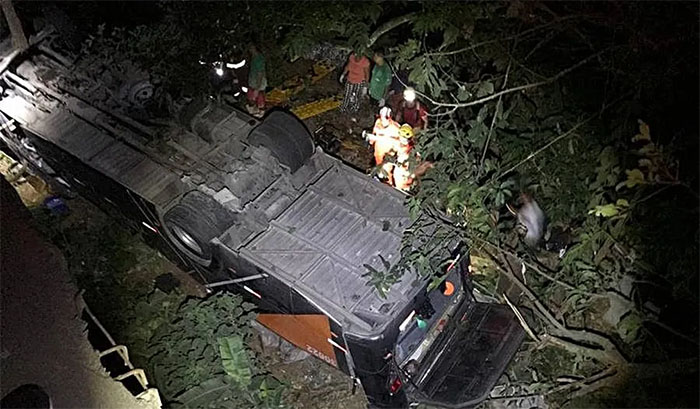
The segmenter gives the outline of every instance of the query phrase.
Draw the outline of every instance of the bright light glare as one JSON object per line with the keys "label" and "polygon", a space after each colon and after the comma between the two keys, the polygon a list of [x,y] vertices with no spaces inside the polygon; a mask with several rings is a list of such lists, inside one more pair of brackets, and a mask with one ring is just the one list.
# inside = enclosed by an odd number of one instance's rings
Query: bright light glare
{"label": "bright light glare", "polygon": [[226,63],[226,67],[230,69],[238,69],[244,66],[246,62],[246,60],[245,59],[237,63]]}
{"label": "bright light glare", "polygon": [[242,91],[247,93],[248,92],[248,88],[244,86],[242,86],[241,89]]}
{"label": "bright light glare", "polygon": [[218,67],[215,69],[215,73],[219,76],[223,76],[224,74],[224,70],[222,68]]}
{"label": "bright light glare", "polygon": [[416,97],[416,94],[414,89],[409,87],[404,90],[403,95],[404,99],[408,102],[412,102],[415,101]]}

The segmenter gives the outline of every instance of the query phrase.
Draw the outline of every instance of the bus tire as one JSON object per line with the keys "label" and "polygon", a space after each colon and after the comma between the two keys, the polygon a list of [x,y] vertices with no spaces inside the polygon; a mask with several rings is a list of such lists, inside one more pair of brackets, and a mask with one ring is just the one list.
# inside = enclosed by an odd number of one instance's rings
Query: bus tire
{"label": "bus tire", "polygon": [[180,202],[165,213],[163,219],[166,233],[177,249],[183,252],[190,259],[203,266],[208,266],[212,264],[213,254],[211,240],[220,235],[233,223],[233,214],[227,210],[212,197],[198,191],[192,191],[184,196]]}

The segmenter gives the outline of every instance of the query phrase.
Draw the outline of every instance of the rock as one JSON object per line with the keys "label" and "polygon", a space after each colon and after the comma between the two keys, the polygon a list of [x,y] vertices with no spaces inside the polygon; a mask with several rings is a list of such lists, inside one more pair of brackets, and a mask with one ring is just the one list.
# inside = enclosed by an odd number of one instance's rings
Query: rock
{"label": "rock", "polygon": [[633,302],[614,292],[607,292],[609,303],[608,309],[603,316],[604,321],[614,327],[616,327],[624,315],[626,315],[634,307]]}
{"label": "rock", "polygon": [[635,278],[629,275],[625,275],[620,281],[618,285],[619,287],[620,292],[627,297],[630,297],[633,289],[633,285],[635,280]]}
{"label": "rock", "polygon": [[251,326],[256,330],[257,330],[260,336],[262,345],[265,350],[269,349],[278,348],[280,345],[281,338],[276,334],[256,321],[252,321]]}
{"label": "rock", "polygon": [[285,363],[289,363],[303,360],[310,356],[308,353],[295,346],[284,339],[280,339],[279,349]]}

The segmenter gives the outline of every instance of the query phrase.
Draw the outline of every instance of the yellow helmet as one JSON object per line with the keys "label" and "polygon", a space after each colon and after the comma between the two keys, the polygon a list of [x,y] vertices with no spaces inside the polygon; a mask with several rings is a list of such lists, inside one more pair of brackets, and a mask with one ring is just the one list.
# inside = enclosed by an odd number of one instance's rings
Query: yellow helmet
{"label": "yellow helmet", "polygon": [[410,139],[414,137],[414,132],[412,127],[408,124],[405,124],[400,127],[399,132],[399,136],[403,138]]}

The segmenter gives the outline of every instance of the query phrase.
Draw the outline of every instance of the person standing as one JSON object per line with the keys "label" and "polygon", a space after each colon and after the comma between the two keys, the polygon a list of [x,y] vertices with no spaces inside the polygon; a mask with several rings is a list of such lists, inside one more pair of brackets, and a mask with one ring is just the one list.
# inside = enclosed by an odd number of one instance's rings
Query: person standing
{"label": "person standing", "polygon": [[416,131],[418,131],[426,128],[428,123],[428,114],[427,110],[423,104],[416,100],[416,94],[413,88],[408,87],[403,92],[403,99],[398,108],[396,118],[399,122],[407,123]]}
{"label": "person standing", "polygon": [[265,108],[265,90],[267,86],[265,63],[264,56],[259,51],[255,45],[251,44],[249,49],[251,56],[248,80],[248,85],[247,98],[250,106],[259,113]]}
{"label": "person standing", "polygon": [[409,158],[413,147],[412,138],[415,136],[412,128],[409,124],[405,124],[400,127],[398,141],[395,146],[396,156],[396,163],[392,168],[390,181],[393,186],[401,190],[406,191],[410,190],[414,177],[409,168]]}
{"label": "person standing", "polygon": [[375,165],[379,166],[383,164],[385,155],[393,150],[398,142],[399,132],[399,125],[391,117],[391,109],[387,107],[381,108],[379,117],[376,121],[373,129],[373,133],[369,136],[369,143],[373,146],[374,150]]}
{"label": "person standing", "polygon": [[360,106],[361,98],[365,93],[369,77],[369,69],[370,63],[368,58],[357,52],[353,52],[350,56],[346,65],[340,78],[341,84],[346,78],[345,91],[345,95],[340,110],[343,112],[357,112]]}
{"label": "person standing", "polygon": [[375,64],[372,70],[371,81],[369,87],[369,94],[371,98],[378,102],[378,106],[382,107],[385,105],[388,88],[392,81],[392,73],[391,69],[384,59],[383,55],[379,52],[375,52],[373,58]]}

